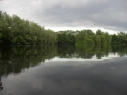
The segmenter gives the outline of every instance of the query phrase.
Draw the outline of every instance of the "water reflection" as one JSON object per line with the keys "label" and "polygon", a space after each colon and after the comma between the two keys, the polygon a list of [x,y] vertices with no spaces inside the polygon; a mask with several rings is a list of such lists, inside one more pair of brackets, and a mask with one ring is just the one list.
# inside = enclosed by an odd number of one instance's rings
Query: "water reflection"
{"label": "water reflection", "polygon": [[1,78],[0,76],[0,91],[3,90]]}
{"label": "water reflection", "polygon": [[75,58],[76,61],[79,57],[79,60],[88,59],[92,59],[94,58],[101,59],[101,58],[110,56],[112,53],[112,56],[116,56],[116,54],[120,56],[126,56],[127,54],[127,50],[126,46],[116,46],[110,47],[112,46],[100,47],[88,47],[80,48],[73,46],[63,46],[59,47],[55,46],[1,46],[0,49],[0,76],[7,76],[7,75],[12,73],[16,75],[17,74],[24,71],[24,70],[28,68],[33,67],[42,63],[53,58],[55,58],[57,57],[56,61],[61,58],[66,58],[66,62],[67,61],[69,57],[69,59]]}
{"label": "water reflection", "polygon": [[[71,46],[62,46],[60,47],[54,46],[2,46],[0,48],[0,91],[1,89],[0,94],[3,95],[43,95],[41,94],[48,95],[82,95],[125,95],[127,94],[126,90],[127,86],[126,87],[127,81],[127,75],[126,71],[127,66],[126,63],[127,59],[123,57],[122,61],[118,59],[105,61],[84,61],[85,60],[90,60],[94,58],[98,60],[99,59],[100,60],[104,57],[114,56],[126,56],[127,54],[127,50],[126,46],[116,46],[110,47],[112,46],[100,47],[102,46],[94,47],[86,47],[82,48]],[[74,61],[69,62],[70,59],[74,59],[78,61]],[[54,58],[56,58],[56,62],[51,62]],[[63,59],[61,62],[57,61],[61,59]],[[45,64],[43,65],[39,65],[43,63]],[[66,59],[66,62],[63,61]],[[49,60],[49,62],[45,61]],[[82,60],[82,62],[80,61],[78,60]],[[29,72],[26,71],[28,70]],[[2,77],[2,82],[1,80]]]}
{"label": "water reflection", "polygon": [[88,59],[94,57],[92,56],[96,56],[99,60],[100,59],[105,56],[108,56],[111,51],[111,46],[107,46],[103,47],[102,46],[99,46],[95,47],[86,47],[77,49],[77,55],[78,53],[80,58],[80,55],[82,59],[83,58],[87,59],[88,57]]}
{"label": "water reflection", "polygon": [[57,56],[61,58],[72,58],[77,56],[76,53],[76,47],[74,46],[60,46],[59,45],[58,50]]}
{"label": "water reflection", "polygon": [[120,57],[118,56],[122,57],[127,55],[127,48],[126,48],[127,46],[125,45],[117,45],[113,46],[109,45],[110,46],[101,47],[103,46],[91,47],[85,47],[84,45],[84,48],[81,48],[73,46],[66,46],[58,47],[58,51],[57,56],[60,58],[76,58],[89,59],[93,59],[91,58],[96,57],[98,59],[102,59],[104,57],[111,57],[109,56],[114,57]]}
{"label": "water reflection", "polygon": [[121,56],[126,56],[127,54],[127,46],[125,45],[116,45],[112,46],[112,51],[115,55],[116,52],[119,56],[123,57]]}
{"label": "water reflection", "polygon": [[101,47],[102,46],[94,47],[85,47],[84,45],[84,48],[81,48],[73,46],[62,46],[64,47],[59,47],[58,50],[58,56],[61,58],[77,58],[90,59],[94,57],[92,56],[96,56],[99,60],[100,59],[104,56],[108,56],[108,55],[112,50],[111,51],[111,46]]}
{"label": "water reflection", "polygon": [[23,72],[25,68],[28,68],[33,67],[43,62],[45,62],[46,59],[50,60],[52,58],[56,55],[57,51],[56,53],[56,47],[52,46],[48,47],[44,47],[38,46],[39,47],[31,46],[33,47],[29,46],[18,46],[14,47],[8,46],[10,47],[2,46],[4,47],[0,47],[0,76],[4,76],[2,75],[6,76],[11,73],[13,72],[13,73],[17,74],[21,72],[22,70]]}

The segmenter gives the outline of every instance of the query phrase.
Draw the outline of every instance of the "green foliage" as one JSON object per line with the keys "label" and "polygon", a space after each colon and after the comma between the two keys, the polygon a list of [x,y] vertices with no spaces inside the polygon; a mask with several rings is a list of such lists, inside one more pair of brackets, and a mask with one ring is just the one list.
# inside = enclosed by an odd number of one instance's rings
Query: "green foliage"
{"label": "green foliage", "polygon": [[96,32],[96,35],[102,35],[102,32],[99,28]]}
{"label": "green foliage", "polygon": [[0,18],[0,45],[57,45],[55,44],[62,45],[74,45],[82,47],[87,46],[99,46],[104,47],[111,44],[127,44],[127,33],[123,32],[117,33],[119,34],[110,35],[106,32],[104,32],[99,29],[98,29],[95,34],[92,30],[88,29],[89,30],[73,31],[69,30],[63,31],[55,32],[49,29],[47,30],[43,27],[39,25],[36,23],[26,20],[22,19],[16,15],[10,16],[7,13],[3,12],[5,13],[1,13]]}
{"label": "green foliage", "polygon": [[96,35],[95,37],[95,41],[94,39],[96,45],[99,46],[101,45],[101,36],[100,35]]}
{"label": "green foliage", "polygon": [[93,35],[93,32],[89,30],[88,31],[86,30],[80,30],[82,31],[77,31],[76,34],[76,46],[82,46],[92,44],[87,42],[90,42],[88,41],[92,42],[90,37],[87,36],[89,35]]}
{"label": "green foliage", "polygon": [[58,39],[58,45],[74,45],[75,43],[75,34],[74,36],[75,32],[67,30],[68,31],[60,31],[57,33]]}
{"label": "green foliage", "polygon": [[9,45],[39,45],[37,44],[42,45],[53,45],[57,43],[57,35],[54,31],[50,30],[45,30],[44,27],[42,27],[39,25],[33,22],[27,21],[29,20],[19,19],[21,18],[15,15],[11,16],[10,16],[6,13],[2,13],[0,17],[0,44]]}
{"label": "green foliage", "polygon": [[112,44],[127,44],[127,33],[123,32],[119,32],[117,35],[115,34],[112,35]]}
{"label": "green foliage", "polygon": [[92,31],[88,30],[83,30],[81,31],[77,31],[76,36],[76,46],[80,46],[84,47],[84,45],[89,46],[95,46],[93,45],[100,46],[104,46],[108,44],[111,44],[111,37],[107,32],[105,33],[100,30],[97,30],[95,35]]}

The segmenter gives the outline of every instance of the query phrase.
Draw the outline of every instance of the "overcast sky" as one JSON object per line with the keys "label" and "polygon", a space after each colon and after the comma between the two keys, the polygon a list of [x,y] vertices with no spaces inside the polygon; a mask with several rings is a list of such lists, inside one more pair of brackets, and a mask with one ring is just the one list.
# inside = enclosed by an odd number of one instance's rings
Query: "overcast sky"
{"label": "overcast sky", "polygon": [[11,15],[14,14],[18,15],[20,18],[27,19],[31,21],[33,21],[41,25],[54,30],[63,30],[70,29],[74,30],[81,29],[88,29],[88,28],[93,30],[100,29],[106,31],[106,30],[111,33],[112,32],[117,32],[122,31],[127,32],[127,0],[2,0],[4,1],[0,1],[0,10],[6,12]]}

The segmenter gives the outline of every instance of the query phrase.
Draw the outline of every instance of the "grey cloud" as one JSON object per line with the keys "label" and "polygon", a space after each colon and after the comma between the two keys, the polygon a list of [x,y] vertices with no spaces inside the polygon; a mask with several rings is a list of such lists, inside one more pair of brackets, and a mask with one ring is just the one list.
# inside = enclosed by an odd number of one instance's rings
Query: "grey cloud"
{"label": "grey cloud", "polygon": [[51,6],[43,11],[41,13],[41,11],[36,14],[36,17],[39,18],[41,17],[44,20],[41,22],[45,22],[48,26],[49,23],[54,26],[65,26],[69,25],[73,27],[80,26],[88,26],[97,27],[101,26],[102,27],[111,29],[120,31],[121,30],[125,31],[126,29],[127,31],[126,25],[127,27],[127,16],[126,18],[127,13],[125,13],[125,4],[121,2],[117,2],[113,0],[111,1],[106,0],[108,1],[104,2],[96,2],[96,1],[89,3],[86,5],[81,4],[77,5],[79,6],[78,8],[76,4],[76,7],[70,7],[69,5],[65,7],[62,7],[66,5],[62,4],[59,4],[61,3],[54,5],[56,6]]}
{"label": "grey cloud", "polygon": [[[100,27],[113,30],[120,31],[127,31],[127,11],[126,13],[127,5],[127,1],[125,0],[115,1],[117,0],[35,0],[37,1],[31,0],[24,0],[20,1],[12,0],[7,0],[4,4],[4,5],[2,8],[0,5],[0,9],[1,9],[10,13],[13,13],[18,15],[22,18],[32,20],[42,25],[49,27],[68,27],[66,26],[73,27]],[[11,5],[8,4],[10,3]]]}

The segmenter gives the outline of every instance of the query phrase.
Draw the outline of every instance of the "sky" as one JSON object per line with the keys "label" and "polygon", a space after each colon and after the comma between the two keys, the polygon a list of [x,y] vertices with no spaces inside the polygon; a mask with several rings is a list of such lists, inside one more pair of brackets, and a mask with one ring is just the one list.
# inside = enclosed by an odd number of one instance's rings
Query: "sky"
{"label": "sky", "polygon": [[126,32],[127,32],[127,0],[2,0],[4,1],[0,1],[0,11],[5,12],[6,12],[10,15],[16,14],[17,15],[21,18],[24,19],[28,19],[29,21],[33,21],[38,24],[45,27],[47,29],[51,29],[55,31],[64,30],[75,30],[90,29],[94,31],[98,30],[96,29],[101,29],[102,31],[106,31],[112,34],[112,33],[116,33],[121,31]]}

